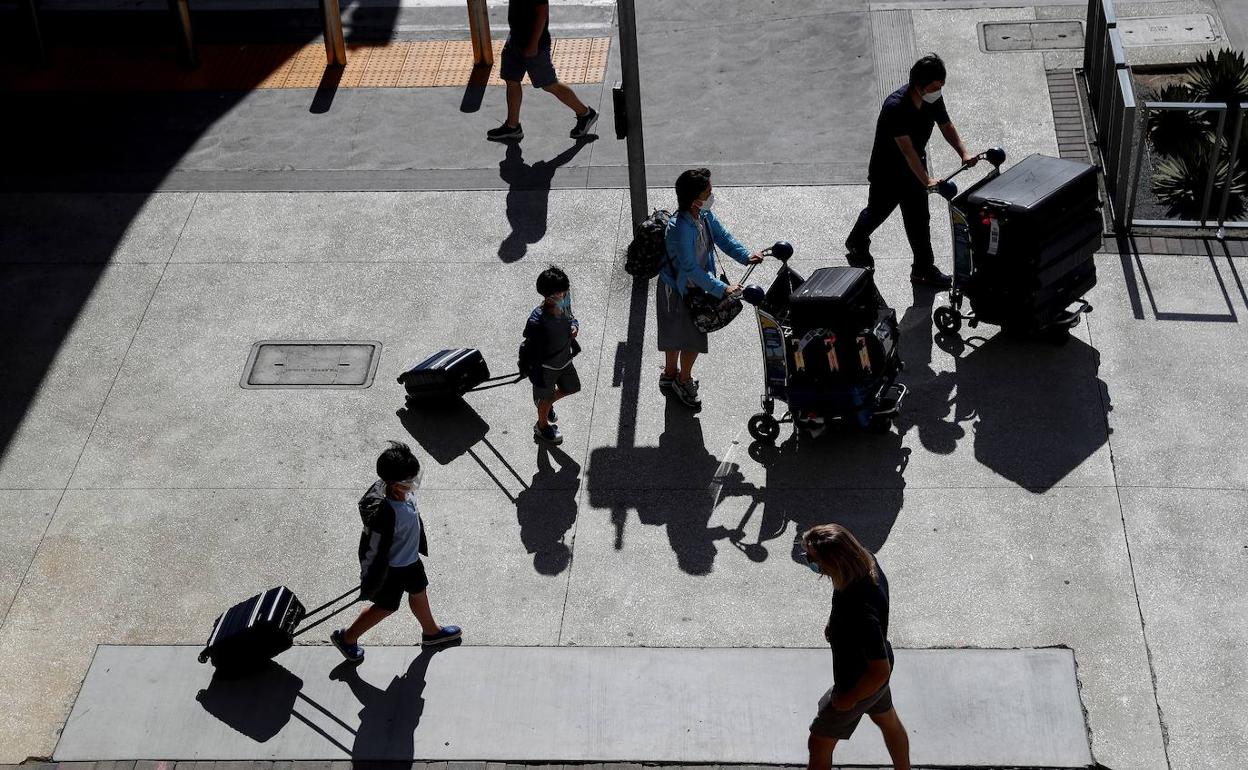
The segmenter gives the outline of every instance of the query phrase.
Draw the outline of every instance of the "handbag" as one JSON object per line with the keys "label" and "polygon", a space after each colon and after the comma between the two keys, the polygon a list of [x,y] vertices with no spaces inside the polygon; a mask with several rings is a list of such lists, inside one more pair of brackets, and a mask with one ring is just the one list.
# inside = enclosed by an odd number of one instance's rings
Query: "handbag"
{"label": "handbag", "polygon": [[[723,297],[717,297],[698,287],[689,287],[684,296],[694,326],[702,333],[714,332],[725,327],[744,309],[740,297],[726,293]],[[727,275],[721,273],[720,280],[728,284]]]}

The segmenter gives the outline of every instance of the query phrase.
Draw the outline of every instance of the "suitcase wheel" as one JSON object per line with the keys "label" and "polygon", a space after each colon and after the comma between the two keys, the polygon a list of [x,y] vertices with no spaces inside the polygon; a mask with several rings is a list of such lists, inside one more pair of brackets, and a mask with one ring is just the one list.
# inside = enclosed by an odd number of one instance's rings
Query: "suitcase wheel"
{"label": "suitcase wheel", "polygon": [[766,413],[757,413],[750,418],[747,425],[748,431],[753,438],[760,441],[773,442],[778,437],[780,430],[780,425],[773,415]]}
{"label": "suitcase wheel", "polygon": [[962,323],[961,315],[951,307],[941,306],[934,311],[933,318],[935,325],[939,331],[949,334],[955,334],[960,330]]}

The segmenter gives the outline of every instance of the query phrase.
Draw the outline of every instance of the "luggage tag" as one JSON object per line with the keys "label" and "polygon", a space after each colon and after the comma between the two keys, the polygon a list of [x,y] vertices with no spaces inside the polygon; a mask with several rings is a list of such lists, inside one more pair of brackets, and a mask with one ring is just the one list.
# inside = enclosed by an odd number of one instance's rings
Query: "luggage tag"
{"label": "luggage tag", "polygon": [[835,372],[839,372],[839,361],[835,350],[836,334],[830,334],[824,339],[827,346],[827,357],[830,371]]}
{"label": "luggage tag", "polygon": [[796,342],[796,347],[794,355],[795,367],[798,371],[805,371],[804,349],[815,339],[824,332],[821,330],[812,330],[804,335],[800,340]]}
{"label": "luggage tag", "polygon": [[988,215],[989,231],[989,239],[987,251],[988,255],[993,256],[997,255],[999,246],[1000,232],[999,220],[994,216]]}
{"label": "luggage tag", "polygon": [[860,363],[863,371],[868,374],[872,374],[872,369],[870,361],[870,357],[865,336],[858,336],[857,340]]}

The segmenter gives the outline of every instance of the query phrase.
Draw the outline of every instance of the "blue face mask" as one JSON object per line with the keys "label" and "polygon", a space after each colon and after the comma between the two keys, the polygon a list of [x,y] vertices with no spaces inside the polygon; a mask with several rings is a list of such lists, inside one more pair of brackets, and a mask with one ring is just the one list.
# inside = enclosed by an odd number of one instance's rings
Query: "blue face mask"
{"label": "blue face mask", "polygon": [[570,294],[566,294],[557,301],[557,306],[565,313],[569,313],[571,308],[571,299]]}
{"label": "blue face mask", "polygon": [[818,575],[822,574],[819,566],[816,562],[812,561],[807,561],[807,565],[809,569],[813,572]]}

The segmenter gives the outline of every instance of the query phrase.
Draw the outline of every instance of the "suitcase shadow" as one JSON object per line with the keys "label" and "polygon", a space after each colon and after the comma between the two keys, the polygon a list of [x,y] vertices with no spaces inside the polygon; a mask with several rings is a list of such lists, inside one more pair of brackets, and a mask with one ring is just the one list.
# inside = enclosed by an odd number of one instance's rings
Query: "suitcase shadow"
{"label": "suitcase shadow", "polygon": [[265,743],[277,736],[293,718],[353,760],[409,761],[415,759],[415,733],[419,727],[425,704],[423,696],[428,668],[436,652],[460,645],[460,639],[438,648],[422,648],[404,673],[395,676],[387,687],[380,688],[362,679],[357,664],[344,661],[329,672],[329,679],[347,684],[360,705],[359,726],[355,727],[303,692],[303,680],[273,660],[247,677],[214,676],[208,687],[198,692],[196,698],[205,711],[234,730],[258,743]]}
{"label": "suitcase shadow", "polygon": [[[557,447],[539,444],[537,456],[537,471],[530,481],[525,481],[487,437],[489,426],[468,402],[458,399],[428,410],[402,408],[397,413],[404,427],[426,453],[441,465],[446,465],[464,455],[470,456],[515,506],[520,538],[528,554],[532,554],[535,572],[545,575],[559,575],[570,566],[572,552],[565,539],[576,519],[581,467],[573,458]],[[484,460],[478,447],[483,447],[512,478],[501,478]]]}

